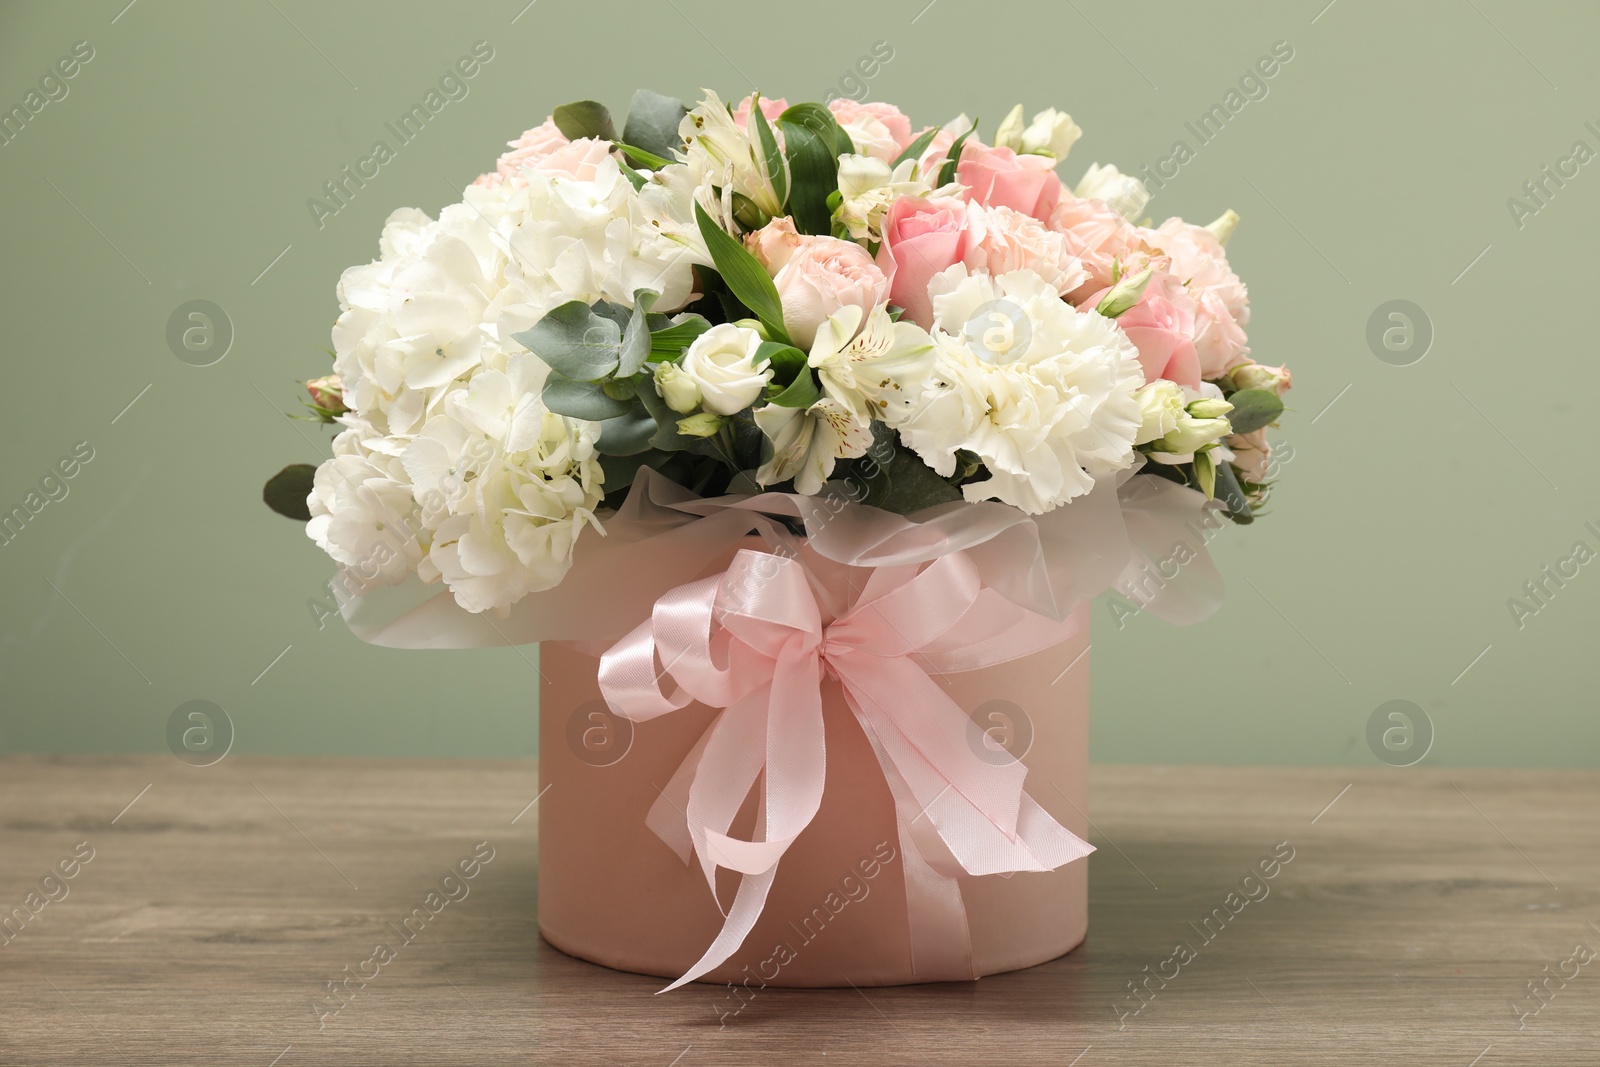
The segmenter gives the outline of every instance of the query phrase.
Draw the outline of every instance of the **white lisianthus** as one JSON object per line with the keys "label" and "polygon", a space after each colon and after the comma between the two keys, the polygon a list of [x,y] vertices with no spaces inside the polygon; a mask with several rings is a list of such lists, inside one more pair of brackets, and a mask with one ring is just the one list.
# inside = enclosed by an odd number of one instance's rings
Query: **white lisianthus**
{"label": "white lisianthus", "polygon": [[1141,407],[1142,422],[1134,441],[1135,445],[1143,445],[1161,438],[1176,429],[1180,417],[1184,414],[1185,404],[1182,388],[1177,383],[1164,379],[1158,379],[1145,385],[1136,395]]}
{"label": "white lisianthus", "polygon": [[730,323],[723,323],[712,327],[696,338],[685,353],[680,364],[681,373],[698,388],[704,409],[717,415],[734,415],[753,404],[773,376],[768,359],[757,362],[757,354],[763,338],[756,331]]}
{"label": "white lisianthus", "polygon": [[1082,135],[1082,131],[1068,114],[1052,108],[1036,113],[1030,124],[1023,125],[1023,106],[1019,103],[1008,114],[996,132],[995,145],[1009,147],[1019,153],[1042,155],[1059,161],[1065,159],[1071,148]]}
{"label": "white lisianthus", "polygon": [[1092,164],[1074,189],[1074,193],[1078,198],[1100,200],[1115,209],[1127,219],[1137,220],[1150,200],[1150,194],[1142,182],[1134,176],[1122,174],[1114,165]]}
{"label": "white lisianthus", "polygon": [[754,420],[770,442],[773,456],[757,470],[756,481],[770,486],[793,478],[796,492],[806,495],[817,494],[831,474],[838,459],[863,456],[873,440],[869,420],[860,417],[838,401],[825,397],[805,408],[785,407],[769,403],[754,412]]}
{"label": "white lisianthus", "polygon": [[967,500],[998,499],[1032,514],[1043,513],[1093,489],[1097,476],[1128,467],[1134,460],[1133,444],[1144,420],[1136,392],[1144,382],[1136,348],[1111,320],[1092,312],[1076,312],[1038,274],[1024,269],[993,277],[956,265],[934,276],[930,286],[940,358],[918,409],[897,428],[902,438],[940,475],[953,475],[957,451],[972,452],[983,462],[991,477],[962,487]]}
{"label": "white lisianthus", "polygon": [[937,360],[932,337],[914,323],[892,320],[885,305],[880,305],[864,316],[860,307],[848,306],[840,309],[818,330],[809,355],[808,365],[816,371],[823,395],[864,423],[875,418],[894,426],[912,411]]}
{"label": "white lisianthus", "polygon": [[1226,415],[1234,406],[1223,397],[1219,387],[1209,382],[1202,382],[1199,391],[1180,387],[1181,405],[1170,427],[1160,437],[1140,442],[1152,444],[1150,456],[1155,461],[1169,465],[1192,462],[1196,452],[1224,439],[1233,432]]}

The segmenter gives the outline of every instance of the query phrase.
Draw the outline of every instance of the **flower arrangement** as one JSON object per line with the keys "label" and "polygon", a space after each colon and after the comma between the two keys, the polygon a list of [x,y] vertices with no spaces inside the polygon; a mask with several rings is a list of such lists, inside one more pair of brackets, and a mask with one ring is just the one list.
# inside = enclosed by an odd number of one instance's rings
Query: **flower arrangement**
{"label": "flower arrangement", "polygon": [[1012,110],[986,144],[966,116],[918,130],[895,106],[839,99],[826,106],[749,96],[732,107],[709,91],[695,106],[640,91],[619,134],[607,108],[591,100],[567,105],[521,137],[437,219],[403,208],[387,219],[377,261],[348,269],[340,281],[332,374],[306,382],[312,417],[341,426],[329,461],[287,468],[268,483],[265,498],[364,583],[441,582],[465,612],[503,615],[524,596],[556,587],[647,468],[703,498],[778,491],[808,497],[835,495],[904,516],[950,502],[998,501],[1032,517],[1069,507],[1102,480],[1152,474],[1198,491],[1236,522],[1249,522],[1269,495],[1267,429],[1282,412],[1289,371],[1250,359],[1248,294],[1224,252],[1238,219],[1231,210],[1208,225],[1138,220],[1149,198],[1139,180],[1096,164],[1070,189],[1056,173],[1082,132],[1064,112]]}

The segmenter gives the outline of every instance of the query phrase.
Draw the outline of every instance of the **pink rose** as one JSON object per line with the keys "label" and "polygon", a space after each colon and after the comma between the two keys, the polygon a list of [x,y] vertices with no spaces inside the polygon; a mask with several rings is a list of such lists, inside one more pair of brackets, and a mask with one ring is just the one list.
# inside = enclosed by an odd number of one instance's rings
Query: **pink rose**
{"label": "pink rose", "polygon": [[1206,228],[1186,223],[1181,218],[1169,218],[1157,229],[1140,231],[1146,243],[1169,256],[1172,262],[1172,272],[1184,283],[1197,304],[1195,342],[1205,379],[1216,379],[1244,361],[1248,352],[1247,338],[1243,328],[1249,321],[1248,295],[1244,284],[1231,269],[1221,242]]}
{"label": "pink rose", "polygon": [[[770,99],[763,97],[761,101],[761,112],[770,124],[775,121],[789,106],[785,98]],[[733,121],[739,129],[746,130],[751,110],[752,94],[745,97],[733,111]]]}
{"label": "pink rose", "polygon": [[529,169],[541,174],[562,175],[581,181],[593,181],[597,174],[599,166],[613,151],[610,141],[593,138],[581,138],[564,145],[532,164]]}
{"label": "pink rose", "polygon": [[1068,251],[1078,257],[1089,278],[1080,289],[1068,295],[1074,304],[1083,304],[1090,294],[1111,286],[1116,261],[1144,248],[1139,231],[1117,211],[1102,201],[1078,198],[1068,193],[1063,195],[1046,220],[1049,228],[1062,234]]}
{"label": "pink rose", "polygon": [[1272,367],[1247,361],[1231,369],[1229,377],[1236,389],[1265,389],[1273,392],[1280,397],[1292,387],[1292,375],[1286,366]]}
{"label": "pink rose", "polygon": [[[1199,389],[1202,378],[1199,359],[1194,346],[1195,312],[1194,303],[1185,292],[1180,281],[1164,271],[1158,271],[1150,279],[1139,302],[1114,320],[1138,349],[1140,362],[1147,382],[1165,378],[1192,389]],[[1095,307],[1105,295],[1105,290],[1090,296],[1082,305],[1087,308]]]}
{"label": "pink rose", "polygon": [[1266,482],[1271,472],[1270,459],[1273,451],[1267,439],[1267,426],[1248,433],[1231,435],[1225,438],[1224,443],[1234,454],[1234,464],[1246,480],[1257,483]]}
{"label": "pink rose", "polygon": [[926,328],[931,328],[934,315],[927,288],[933,276],[955,264],[963,262],[968,250],[968,220],[965,203],[953,198],[900,197],[891,204],[883,221],[883,238],[876,261],[889,280],[889,299],[904,310],[906,318]]}
{"label": "pink rose", "polygon": [[964,144],[956,172],[956,180],[967,187],[966,198],[988,206],[1008,207],[1041,220],[1047,220],[1062,196],[1062,184],[1054,169],[1054,160],[1043,156],[1018,154],[1008,147],[990,147],[969,140]]}
{"label": "pink rose", "polygon": [[1088,275],[1076,256],[1069,251],[1063,234],[1048,229],[1035,218],[1006,207],[985,207],[973,202],[966,205],[968,223],[967,246],[963,261],[968,267],[997,275],[1020,269],[1032,270],[1060,293],[1072,292],[1087,282]]}
{"label": "pink rose", "polygon": [[798,234],[790,217],[780,217],[746,238],[751,249],[772,276],[783,310],[784,328],[798,347],[809,349],[821,324],[843,307],[853,305],[868,313],[886,299],[889,281],[861,244],[826,236]]}
{"label": "pink rose", "polygon": [[858,153],[891,162],[913,141],[910,121],[900,110],[892,105],[874,102],[862,103],[843,98],[835,98],[828,106],[835,119],[849,136]]}
{"label": "pink rose", "polygon": [[482,187],[494,187],[508,180],[517,185],[526,184],[521,175],[522,169],[538,162],[570,142],[557,128],[552,119],[547,119],[542,125],[526,131],[516,140],[507,143],[512,150],[499,157],[496,171],[479,177],[473,184]]}

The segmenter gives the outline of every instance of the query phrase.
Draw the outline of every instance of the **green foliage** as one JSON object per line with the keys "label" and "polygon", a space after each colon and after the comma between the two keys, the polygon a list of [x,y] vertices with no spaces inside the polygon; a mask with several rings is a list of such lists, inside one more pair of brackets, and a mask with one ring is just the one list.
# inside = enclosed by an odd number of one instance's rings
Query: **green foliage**
{"label": "green foliage", "polygon": [[267,481],[263,489],[263,501],[274,511],[283,516],[303,522],[309,521],[310,517],[307,500],[312,490],[316,467],[309,464],[292,464],[285,467]]}
{"label": "green foliage", "polygon": [[1248,433],[1271,424],[1282,414],[1284,407],[1282,400],[1275,392],[1264,389],[1253,388],[1235,391],[1226,398],[1235,406],[1227,416],[1234,433]]}
{"label": "green foliage", "polygon": [[718,273],[734,296],[760,320],[771,338],[787,342],[788,338],[783,326],[781,303],[773,282],[760,262],[736,238],[723,231],[696,202],[695,209],[698,226],[711,254]]}
{"label": "green foliage", "polygon": [[559,131],[571,141],[588,137],[612,141],[618,138],[609,110],[601,103],[591,100],[583,100],[559,106],[552,112],[552,118]]}
{"label": "green foliage", "polygon": [[798,104],[786,110],[777,120],[784,137],[789,169],[787,208],[794,219],[797,229],[806,234],[828,235],[831,231],[831,212],[827,205],[828,197],[837,190],[837,160],[840,155],[854,151],[851,142],[826,107],[816,104]]}
{"label": "green foliage", "polygon": [[640,89],[633,95],[622,137],[628,147],[623,149],[630,154],[642,150],[664,160],[670,160],[682,143],[678,128],[688,111],[680,99]]}

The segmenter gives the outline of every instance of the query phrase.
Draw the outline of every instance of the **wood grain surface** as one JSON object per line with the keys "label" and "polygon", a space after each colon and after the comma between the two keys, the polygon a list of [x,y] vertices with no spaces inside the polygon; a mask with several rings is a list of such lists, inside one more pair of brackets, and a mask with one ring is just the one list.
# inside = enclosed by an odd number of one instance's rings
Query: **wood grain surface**
{"label": "wood grain surface", "polygon": [[[1371,1065],[1600,1065],[1600,951],[1600,775],[1582,772],[1096,767],[1091,778],[1091,915],[1089,940],[1067,958],[974,983],[865,990],[761,991],[727,1017],[728,988],[697,986],[655,997],[661,981],[607,970],[566,957],[540,941],[535,921],[537,768],[524,762],[227,759],[202,770],[170,758],[8,758],[0,761],[0,944],[0,1065],[41,1064],[621,1064],[674,1067],[710,1064]],[[459,861],[485,851],[493,852],[455,899],[401,940],[395,932]],[[1275,850],[1294,852],[1270,880],[1242,880]],[[327,985],[360,971],[375,976],[336,999]],[[390,960],[371,963],[376,942],[401,944]]]}

